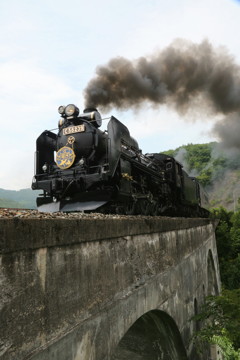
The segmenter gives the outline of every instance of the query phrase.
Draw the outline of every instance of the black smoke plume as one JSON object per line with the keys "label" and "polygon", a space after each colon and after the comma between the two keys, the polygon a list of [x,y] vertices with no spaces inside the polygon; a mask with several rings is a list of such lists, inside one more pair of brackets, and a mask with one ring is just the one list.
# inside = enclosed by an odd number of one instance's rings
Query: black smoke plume
{"label": "black smoke plume", "polygon": [[106,66],[99,66],[96,70],[96,76],[89,83],[84,91],[86,107],[99,107],[105,110],[112,108],[122,109],[137,108],[147,102],[156,107],[164,104],[172,107],[182,114],[186,113],[196,107],[201,111],[211,110],[212,114],[224,114],[223,122],[215,125],[214,130],[223,141],[229,145],[233,135],[234,146],[240,148],[240,141],[236,139],[236,133],[232,135],[232,130],[239,135],[240,121],[240,66],[235,63],[233,57],[223,48],[215,48],[207,41],[197,44],[182,40],[178,40],[163,50],[148,57],[142,57],[133,61],[120,57],[112,58]]}

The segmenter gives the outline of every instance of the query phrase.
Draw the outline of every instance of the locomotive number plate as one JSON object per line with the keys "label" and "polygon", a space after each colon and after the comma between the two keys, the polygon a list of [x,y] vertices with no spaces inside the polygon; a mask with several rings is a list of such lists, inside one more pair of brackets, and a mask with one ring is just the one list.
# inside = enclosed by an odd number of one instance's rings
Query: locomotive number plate
{"label": "locomotive number plate", "polygon": [[84,132],[85,130],[85,126],[83,125],[79,125],[75,126],[71,126],[63,129],[63,135],[67,135],[80,132]]}

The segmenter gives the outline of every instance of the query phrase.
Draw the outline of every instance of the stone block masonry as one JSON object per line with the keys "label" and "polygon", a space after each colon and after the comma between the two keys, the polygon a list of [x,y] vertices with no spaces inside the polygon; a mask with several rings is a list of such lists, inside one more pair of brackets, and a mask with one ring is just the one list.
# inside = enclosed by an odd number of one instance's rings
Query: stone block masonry
{"label": "stone block masonry", "polygon": [[[156,217],[84,215],[76,214],[71,216],[37,217],[35,213],[31,216],[0,217],[0,360],[23,360],[27,359],[42,360],[95,360],[120,359],[123,353],[131,350],[118,347],[125,335],[138,319],[154,311],[165,314],[174,322],[188,357],[193,359],[194,349],[188,342],[195,325],[189,320],[203,301],[206,294],[219,292],[220,285],[214,229],[216,224],[211,219],[195,219]],[[160,344],[157,351],[162,352],[164,347]],[[177,349],[176,353],[183,354],[182,350]],[[185,355],[180,355],[179,359],[183,359]]]}

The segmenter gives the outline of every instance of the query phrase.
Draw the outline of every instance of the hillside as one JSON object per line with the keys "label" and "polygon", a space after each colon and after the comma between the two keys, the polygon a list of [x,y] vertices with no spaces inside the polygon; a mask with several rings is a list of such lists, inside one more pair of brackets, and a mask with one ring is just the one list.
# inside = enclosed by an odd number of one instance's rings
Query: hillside
{"label": "hillside", "polygon": [[31,190],[31,189],[14,190],[10,190],[0,189],[0,207],[19,208],[26,208],[35,209],[36,207],[36,199],[37,195],[39,192]]}
{"label": "hillside", "polygon": [[165,151],[165,153],[175,157],[178,161],[182,163],[189,175],[197,177],[207,193],[209,197],[210,207],[217,207],[222,206],[228,210],[238,209],[240,206],[239,202],[240,196],[240,163],[239,154],[236,152],[229,152],[222,149],[218,143],[212,142],[213,143],[201,144],[191,144],[182,146],[174,150]]}

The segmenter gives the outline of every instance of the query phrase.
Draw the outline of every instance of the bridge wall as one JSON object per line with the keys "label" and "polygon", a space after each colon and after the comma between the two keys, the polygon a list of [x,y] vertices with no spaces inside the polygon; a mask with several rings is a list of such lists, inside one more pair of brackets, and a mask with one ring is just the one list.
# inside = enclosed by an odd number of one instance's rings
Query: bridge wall
{"label": "bridge wall", "polygon": [[0,234],[1,253],[0,260],[0,317],[1,321],[0,338],[0,359],[5,360],[15,359],[54,360],[111,360],[119,342],[136,320],[150,311],[158,309],[169,315],[174,321],[181,334],[187,352],[191,359],[194,349],[187,344],[196,324],[189,321],[203,301],[205,295],[218,291],[220,285],[214,232],[215,224],[209,219],[144,218],[130,217],[132,218],[75,219],[0,219]]}

